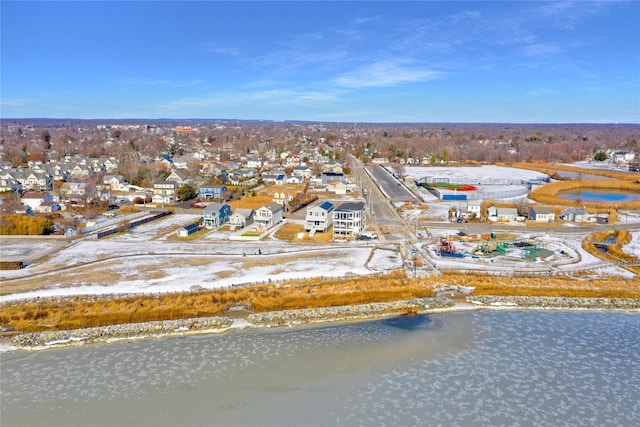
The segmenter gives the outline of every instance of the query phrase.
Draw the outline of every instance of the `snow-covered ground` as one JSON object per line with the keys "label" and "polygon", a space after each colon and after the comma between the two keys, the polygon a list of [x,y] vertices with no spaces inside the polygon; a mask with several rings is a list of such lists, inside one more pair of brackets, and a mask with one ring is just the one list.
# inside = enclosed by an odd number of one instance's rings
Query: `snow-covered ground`
{"label": "snow-covered ground", "polygon": [[[4,292],[12,286],[21,290],[0,297],[0,302],[26,298],[58,296],[171,292],[207,288],[325,276],[368,275],[403,267],[403,260],[397,245],[380,242],[353,242],[322,244],[279,241],[271,235],[259,241],[236,242],[228,240],[229,231],[211,231],[194,239],[182,240],[174,237],[177,229],[197,221],[201,211],[172,215],[103,239],[87,238],[73,242],[49,239],[7,239],[2,241],[2,258],[34,262],[27,269],[0,272]],[[522,232],[520,237],[541,243],[553,255],[527,262],[519,258],[519,249],[493,260],[485,258],[448,259],[431,256],[437,266],[446,269],[476,269],[489,271],[523,269],[552,269],[556,272],[569,272],[586,268],[595,277],[612,276],[633,277],[628,271],[601,261],[582,249],[581,243],[586,234],[569,234],[561,227]],[[415,179],[436,174],[457,181],[499,180],[503,179],[526,180],[542,178],[539,172],[494,166],[452,168],[442,167],[414,167],[405,169]],[[408,224],[415,224],[424,231],[424,221],[436,221],[447,223],[449,209],[465,202],[440,201],[424,189],[419,189],[426,203],[426,209],[407,210],[402,213]],[[452,223],[449,229],[431,228],[432,241],[421,245],[426,254],[433,254],[437,240],[442,235],[454,235],[461,229]],[[623,249],[640,258],[640,233],[633,233],[633,241]],[[619,213],[620,223],[640,223],[640,214],[633,212]],[[477,244],[456,243],[462,252],[470,253]]]}
{"label": "snow-covered ground", "polygon": [[204,288],[208,289],[235,285],[317,277],[339,277],[347,275],[369,275],[403,267],[402,257],[396,245],[374,244],[370,242],[357,242],[326,244],[293,243],[281,241],[271,237],[256,242],[234,242],[225,239],[231,233],[213,232],[193,240],[184,241],[167,237],[176,234],[174,230],[197,219],[197,215],[180,214],[170,216],[105,239],[85,239],[71,244],[63,249],[39,241],[10,240],[11,253],[19,254],[34,246],[51,252],[47,259],[25,269],[0,272],[5,289],[20,282],[8,279],[32,280],[34,289],[1,296],[0,302],[29,298],[80,295],[162,293]]}
{"label": "snow-covered ground", "polygon": [[470,184],[478,183],[484,180],[494,181],[505,180],[517,180],[528,181],[534,179],[541,179],[546,177],[546,175],[536,171],[492,165],[485,165],[476,167],[405,167],[404,172],[415,179],[436,177],[439,178],[447,178],[454,182],[464,182]]}

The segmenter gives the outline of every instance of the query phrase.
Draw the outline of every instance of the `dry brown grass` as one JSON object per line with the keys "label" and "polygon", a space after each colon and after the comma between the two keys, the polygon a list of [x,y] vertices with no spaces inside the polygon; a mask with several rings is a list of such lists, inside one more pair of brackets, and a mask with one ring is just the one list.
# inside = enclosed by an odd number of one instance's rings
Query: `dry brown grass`
{"label": "dry brown grass", "polygon": [[0,325],[15,331],[36,331],[70,329],[124,323],[221,315],[232,306],[247,305],[257,312],[274,310],[309,308],[386,301],[433,295],[432,287],[427,283],[406,280],[401,272],[379,277],[328,280],[314,279],[302,283],[297,281],[276,285],[263,285],[198,292],[177,293],[158,296],[143,296],[96,299],[77,298],[65,300],[22,303],[10,303],[3,305],[0,315]]}
{"label": "dry brown grass", "polygon": [[640,176],[636,174],[614,171],[595,169],[583,168],[575,166],[563,165],[555,165],[551,166],[547,163],[525,162],[517,162],[509,164],[502,164],[500,165],[511,167],[530,170],[534,170],[551,176],[555,175],[558,171],[562,171],[573,172],[578,174],[593,175],[600,176],[622,180],[636,182],[640,179]]}
{"label": "dry brown grass", "polygon": [[304,191],[305,184],[288,184],[284,185],[270,185],[261,190],[254,196],[248,196],[241,199],[232,201],[229,203],[233,211],[239,208],[250,209],[256,210],[272,202],[274,197],[275,192],[280,192],[284,191],[296,193]]}
{"label": "dry brown grass", "polygon": [[581,297],[633,298],[640,298],[640,279],[631,280],[618,279],[598,280],[591,279],[587,280],[565,277],[539,277],[519,278],[497,277],[478,274],[465,274],[447,273],[440,278],[449,284],[456,285],[471,286],[475,287],[473,295],[524,296],[548,296]]}
{"label": "dry brown grass", "polygon": [[[638,263],[638,258],[623,251],[622,247],[631,242],[632,236],[627,230],[616,230],[614,231],[604,231],[592,233],[583,243],[582,246],[585,250],[596,257],[606,261],[615,263],[619,261],[623,262]],[[606,252],[601,252],[594,242],[605,243],[609,237],[615,238],[615,243],[607,246]],[[640,266],[631,266],[622,264],[621,267],[636,274],[640,274]]]}
{"label": "dry brown grass", "polygon": [[[275,237],[281,240],[293,242],[306,242],[329,243],[333,238],[333,234],[331,229],[325,232],[316,232],[313,237],[310,237],[308,232],[306,232],[304,226],[300,224],[290,223],[286,223],[275,233]],[[298,238],[299,233],[302,233],[302,239]]]}
{"label": "dry brown grass", "polygon": [[617,297],[640,298],[640,280],[584,280],[568,278],[501,278],[492,276],[448,273],[438,278],[413,280],[406,278],[403,272],[398,271],[383,276],[336,279],[315,278],[302,281],[292,281],[275,285],[262,285],[206,291],[176,293],[157,296],[141,296],[95,299],[76,298],[67,300],[14,303],[5,303],[0,312],[0,325],[14,331],[36,331],[57,330],[146,321],[223,315],[230,307],[245,305],[258,312],[288,309],[312,308],[403,300],[434,295],[434,287],[457,285],[476,287],[475,294],[480,295],[562,296],[569,297]]}

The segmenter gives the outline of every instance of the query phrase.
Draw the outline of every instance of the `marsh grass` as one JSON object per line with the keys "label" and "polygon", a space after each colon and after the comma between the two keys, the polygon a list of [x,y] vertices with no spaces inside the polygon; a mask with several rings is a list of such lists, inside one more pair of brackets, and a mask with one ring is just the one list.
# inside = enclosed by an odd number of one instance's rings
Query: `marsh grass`
{"label": "marsh grass", "polygon": [[556,175],[558,171],[562,171],[573,172],[579,174],[592,175],[599,176],[621,180],[636,182],[640,179],[640,175],[616,171],[584,168],[575,166],[555,164],[552,166],[546,163],[528,162],[514,162],[516,163],[504,164],[499,163],[500,165],[522,169],[532,170],[544,173],[550,176]]}
{"label": "marsh grass", "polygon": [[314,308],[401,300],[433,296],[436,290],[454,285],[475,287],[474,295],[501,295],[630,298],[640,298],[640,280],[586,280],[570,278],[500,278],[482,275],[447,273],[438,278],[426,279],[407,279],[403,271],[396,271],[382,276],[333,279],[316,278],[272,284],[213,290],[154,295],[101,298],[93,297],[3,304],[0,314],[0,325],[13,331],[23,332],[71,329],[147,321],[223,315],[230,307],[245,306],[256,312],[290,309]]}

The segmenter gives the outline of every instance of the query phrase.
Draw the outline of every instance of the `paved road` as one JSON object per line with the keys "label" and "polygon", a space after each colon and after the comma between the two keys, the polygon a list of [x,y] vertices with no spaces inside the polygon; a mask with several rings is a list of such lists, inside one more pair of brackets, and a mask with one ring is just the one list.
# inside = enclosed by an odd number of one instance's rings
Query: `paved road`
{"label": "paved road", "polygon": [[417,199],[413,193],[399,180],[392,175],[388,170],[380,166],[367,166],[366,169],[379,188],[390,201],[395,204],[402,203],[406,201],[417,201]]}

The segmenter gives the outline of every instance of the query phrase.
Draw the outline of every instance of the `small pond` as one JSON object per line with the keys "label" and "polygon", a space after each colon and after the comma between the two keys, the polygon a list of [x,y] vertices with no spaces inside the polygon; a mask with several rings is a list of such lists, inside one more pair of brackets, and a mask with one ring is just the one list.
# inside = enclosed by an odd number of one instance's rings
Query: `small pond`
{"label": "small pond", "polygon": [[579,200],[589,202],[612,202],[610,203],[624,202],[640,200],[640,193],[625,190],[611,189],[597,189],[577,189],[565,191],[558,193],[558,197],[571,200]]}

